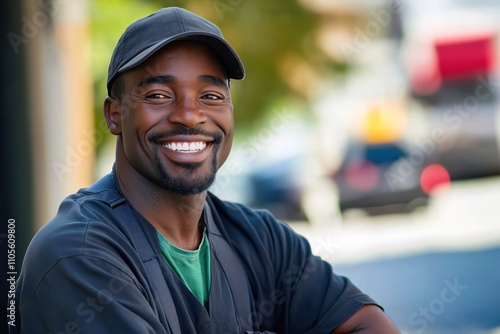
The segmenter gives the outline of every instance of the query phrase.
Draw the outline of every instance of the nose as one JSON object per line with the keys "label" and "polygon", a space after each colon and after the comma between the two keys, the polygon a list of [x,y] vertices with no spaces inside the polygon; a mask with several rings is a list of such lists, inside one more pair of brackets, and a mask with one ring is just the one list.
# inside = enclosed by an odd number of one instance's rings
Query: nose
{"label": "nose", "polygon": [[168,121],[173,124],[179,124],[184,126],[188,128],[191,128],[204,123],[207,121],[207,117],[205,113],[197,101],[197,99],[192,97],[182,97],[177,100],[168,116]]}

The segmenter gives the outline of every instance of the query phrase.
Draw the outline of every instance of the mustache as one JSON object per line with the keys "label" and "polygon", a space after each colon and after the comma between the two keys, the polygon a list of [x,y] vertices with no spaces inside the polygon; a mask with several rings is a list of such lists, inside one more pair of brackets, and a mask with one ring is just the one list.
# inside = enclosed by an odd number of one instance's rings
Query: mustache
{"label": "mustache", "polygon": [[148,138],[151,143],[156,143],[158,140],[167,138],[178,135],[200,135],[213,138],[214,140],[214,144],[218,144],[222,141],[223,135],[219,132],[212,132],[204,130],[200,128],[177,128],[172,130],[152,133]]}

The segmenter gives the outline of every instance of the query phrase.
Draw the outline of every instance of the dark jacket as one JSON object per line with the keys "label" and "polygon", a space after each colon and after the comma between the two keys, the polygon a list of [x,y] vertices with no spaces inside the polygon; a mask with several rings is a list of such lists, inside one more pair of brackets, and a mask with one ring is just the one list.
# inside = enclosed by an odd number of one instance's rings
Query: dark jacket
{"label": "dark jacket", "polygon": [[[140,224],[157,258],[161,259],[159,244],[155,228],[131,208],[126,219],[116,214],[116,208],[109,204],[122,196],[113,181],[112,186],[103,191],[84,189],[64,200],[55,218],[40,229],[28,248],[17,285],[17,312],[16,327],[11,327],[11,333],[156,333],[168,333],[167,319],[177,317],[182,334],[199,333],[242,333],[246,330],[262,331],[266,330],[278,333],[328,333],[351,316],[364,305],[375,303],[369,297],[361,293],[348,279],[334,274],[329,264],[312,255],[308,242],[285,224],[276,220],[269,212],[251,209],[242,205],[222,201],[209,192],[207,198],[214,220],[206,226],[211,247],[211,285],[208,304],[205,308],[162,260],[160,263],[161,271],[171,293],[176,310],[162,311],[157,294],[152,287],[151,278],[138,253],[135,238],[126,224]],[[229,244],[231,250],[239,261],[246,276],[237,289],[221,263],[225,260],[211,244],[219,237]],[[250,296],[249,314],[240,314],[235,300],[244,295]],[[121,205],[129,206],[123,198]],[[106,180],[114,180],[110,173]]]}

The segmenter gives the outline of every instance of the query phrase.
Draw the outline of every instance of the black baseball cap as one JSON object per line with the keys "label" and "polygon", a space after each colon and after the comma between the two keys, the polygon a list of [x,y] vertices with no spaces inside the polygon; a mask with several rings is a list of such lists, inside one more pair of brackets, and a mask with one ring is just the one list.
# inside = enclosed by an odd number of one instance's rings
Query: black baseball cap
{"label": "black baseball cap", "polygon": [[120,38],[113,52],[108,71],[107,87],[109,95],[112,83],[120,73],[138,66],[165,45],[177,40],[188,40],[200,42],[213,50],[219,57],[226,71],[229,78],[238,79],[243,79],[245,75],[245,69],[239,57],[235,51],[224,38],[219,28],[209,21],[184,9],[176,7],[167,7],[159,10],[148,16],[134,22],[128,27]]}

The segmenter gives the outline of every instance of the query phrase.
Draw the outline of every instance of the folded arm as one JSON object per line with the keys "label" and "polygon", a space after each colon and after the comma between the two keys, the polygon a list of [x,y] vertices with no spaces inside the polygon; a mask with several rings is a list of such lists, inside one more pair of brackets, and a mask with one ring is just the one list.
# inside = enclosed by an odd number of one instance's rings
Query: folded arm
{"label": "folded arm", "polygon": [[379,334],[398,334],[400,332],[386,314],[378,307],[374,305],[365,305],[351,317],[330,333],[333,334],[362,333]]}

